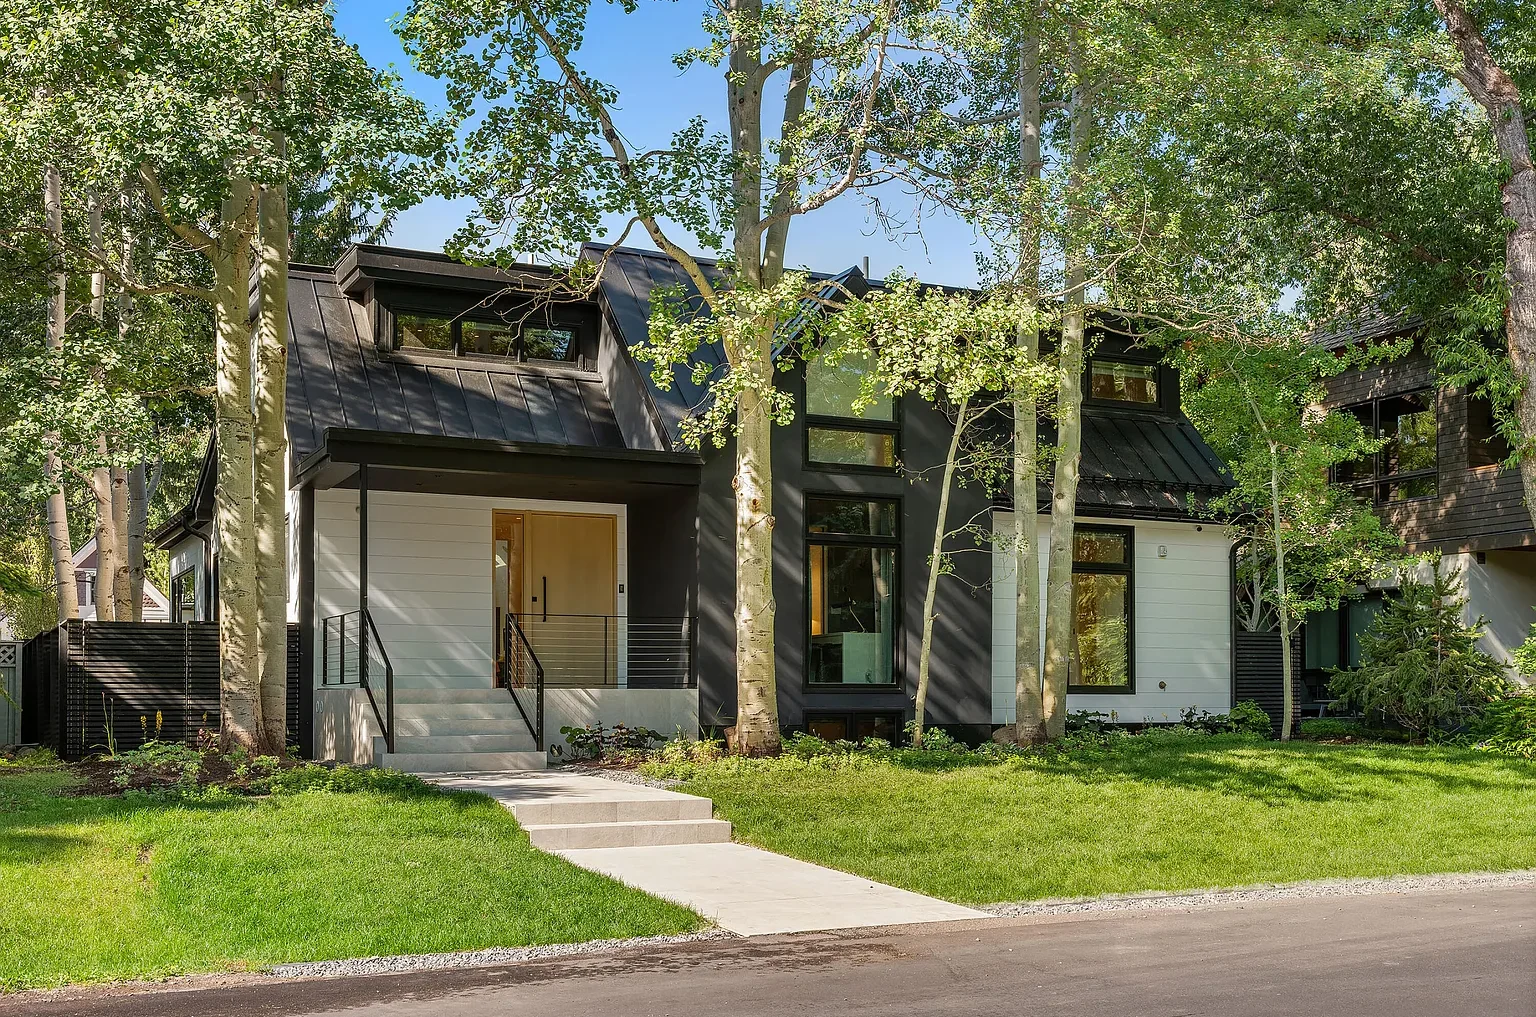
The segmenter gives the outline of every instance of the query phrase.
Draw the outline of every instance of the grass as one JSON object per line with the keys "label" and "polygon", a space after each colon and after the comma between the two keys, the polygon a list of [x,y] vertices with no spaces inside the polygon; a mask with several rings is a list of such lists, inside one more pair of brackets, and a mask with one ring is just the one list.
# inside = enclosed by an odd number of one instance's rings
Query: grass
{"label": "grass", "polygon": [[680,790],[712,797],[720,814],[735,823],[737,837],[762,847],[949,900],[980,903],[1340,877],[1536,868],[1536,763],[1459,749],[1260,743],[1218,735],[1204,738],[1130,738],[1099,754],[989,762],[905,753],[897,760],[729,760],[700,767]]}
{"label": "grass", "polygon": [[552,943],[688,931],[703,924],[695,914],[533,849],[508,812],[487,798],[406,786],[344,793],[317,791],[257,798],[60,797],[77,779],[64,769],[0,772],[0,989],[5,990],[255,967],[286,961]]}

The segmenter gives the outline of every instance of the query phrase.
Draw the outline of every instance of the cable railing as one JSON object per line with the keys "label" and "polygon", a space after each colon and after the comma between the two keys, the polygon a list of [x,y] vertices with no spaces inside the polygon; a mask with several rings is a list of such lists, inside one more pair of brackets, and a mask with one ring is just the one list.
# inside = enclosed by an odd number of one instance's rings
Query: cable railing
{"label": "cable railing", "polygon": [[[365,691],[374,714],[383,732],[387,751],[395,752],[394,709],[394,669],[369,612],[353,611],[325,618],[322,623],[322,686],[358,686]],[[384,701],[382,710],[375,692],[375,685],[382,677]]]}
{"label": "cable railing", "polygon": [[549,687],[693,688],[693,622],[689,616],[620,616],[561,614],[530,614],[518,616],[520,628],[542,664]]}

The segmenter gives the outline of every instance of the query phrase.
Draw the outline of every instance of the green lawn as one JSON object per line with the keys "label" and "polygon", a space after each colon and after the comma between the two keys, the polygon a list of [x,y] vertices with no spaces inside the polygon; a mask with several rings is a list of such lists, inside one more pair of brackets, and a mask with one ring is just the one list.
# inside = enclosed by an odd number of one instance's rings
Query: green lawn
{"label": "green lawn", "polygon": [[958,902],[978,903],[1155,890],[1175,890],[1333,877],[1536,868],[1536,763],[1470,751],[1432,748],[1260,743],[1210,736],[1202,739],[1128,738],[1097,758],[1026,759],[991,765],[915,766],[863,760],[831,769],[817,760],[726,761],[703,767],[681,790],[713,797],[718,813],[736,824],[736,837],[765,848]]}
{"label": "green lawn", "polygon": [[538,944],[688,931],[703,924],[697,915],[532,849],[507,810],[480,796],[422,790],[317,792],[206,802],[56,796],[75,779],[57,771],[0,772],[0,990],[261,966],[282,961]]}

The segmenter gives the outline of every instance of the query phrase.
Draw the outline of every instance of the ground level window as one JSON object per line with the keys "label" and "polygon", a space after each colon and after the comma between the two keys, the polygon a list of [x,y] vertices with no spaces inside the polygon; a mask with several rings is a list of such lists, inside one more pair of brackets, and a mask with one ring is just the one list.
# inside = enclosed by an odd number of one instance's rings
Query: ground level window
{"label": "ground level window", "polygon": [[847,740],[862,741],[867,738],[879,738],[894,744],[901,734],[902,714],[886,712],[875,713],[859,712],[855,713],[807,713],[806,718],[807,731],[827,741]]}
{"label": "ground level window", "polygon": [[1077,526],[1074,535],[1073,596],[1074,637],[1070,667],[1069,690],[1081,692],[1131,692],[1133,687],[1133,530],[1123,528]]}
{"label": "ground level window", "polygon": [[899,547],[896,532],[897,504],[893,502],[811,497],[807,499],[807,537],[808,541],[807,604],[810,638],[808,683],[819,685],[891,685],[895,683],[896,612],[895,605]]}

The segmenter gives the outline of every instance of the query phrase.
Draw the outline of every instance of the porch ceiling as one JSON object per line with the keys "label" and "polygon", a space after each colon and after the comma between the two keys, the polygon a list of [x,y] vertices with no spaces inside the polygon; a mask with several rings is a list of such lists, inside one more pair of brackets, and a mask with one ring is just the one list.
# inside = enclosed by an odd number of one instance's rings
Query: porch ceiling
{"label": "porch ceiling", "polygon": [[633,492],[636,487],[694,488],[699,485],[703,459],[695,454],[412,435],[327,427],[320,447],[300,464],[294,485],[320,488],[355,487],[359,464],[368,464],[370,489],[522,497],[600,499]]}

